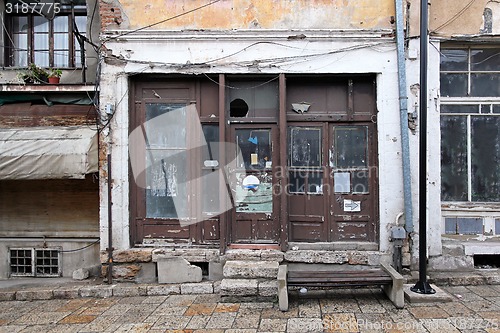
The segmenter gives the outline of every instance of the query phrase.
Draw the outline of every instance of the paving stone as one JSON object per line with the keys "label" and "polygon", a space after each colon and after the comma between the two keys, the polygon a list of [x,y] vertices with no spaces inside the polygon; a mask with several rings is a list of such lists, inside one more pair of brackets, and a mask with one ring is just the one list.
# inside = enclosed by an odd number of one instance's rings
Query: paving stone
{"label": "paving stone", "polygon": [[169,304],[172,306],[189,306],[194,303],[194,302],[197,298],[197,296],[193,295],[172,295],[165,300],[164,304]]}
{"label": "paving stone", "polygon": [[323,321],[324,328],[325,332],[358,332],[359,330],[358,323],[354,314],[355,313],[341,313],[339,314],[328,314],[324,316]]}
{"label": "paving stone", "polygon": [[410,313],[418,319],[424,319],[422,318],[433,319],[448,318],[449,314],[445,311],[441,309],[436,306],[421,306],[419,307],[413,307],[409,309]]}
{"label": "paving stone", "polygon": [[214,311],[215,307],[216,308],[217,304],[203,303],[196,303],[189,306],[189,307],[184,314],[184,315],[188,316],[203,315],[211,315]]}
{"label": "paving stone", "polygon": [[96,319],[97,315],[70,315],[57,322],[60,324],[84,324],[89,323]]}
{"label": "paving stone", "polygon": [[245,314],[239,313],[236,318],[233,324],[233,328],[244,329],[256,329],[259,327],[260,317],[259,315]]}
{"label": "paving stone", "polygon": [[287,323],[287,319],[262,319],[259,326],[259,331],[262,332],[285,332],[286,330]]}
{"label": "paving stone", "polygon": [[210,316],[206,315],[194,315],[189,322],[186,327],[186,329],[201,329],[205,328],[207,324],[210,319]]}
{"label": "paving stone", "polygon": [[304,318],[320,318],[321,316],[321,309],[319,304],[317,300],[311,300],[305,302],[301,304],[299,304],[298,315],[299,317]]}
{"label": "paving stone", "polygon": [[231,312],[238,312],[239,308],[240,308],[240,304],[234,303],[219,303],[214,310],[214,312],[218,313]]}
{"label": "paving stone", "polygon": [[158,320],[156,321],[152,327],[152,329],[177,330],[181,330],[185,328],[189,322],[191,318],[186,316],[179,316],[167,315],[165,316],[160,316]]}
{"label": "paving stone", "polygon": [[310,333],[323,332],[324,327],[322,319],[318,318],[290,318],[287,322],[287,333],[303,333],[307,332]]}
{"label": "paving stone", "polygon": [[216,329],[227,329],[231,328],[236,317],[236,313],[213,313],[210,320],[209,321],[206,326],[207,329],[215,328]]}

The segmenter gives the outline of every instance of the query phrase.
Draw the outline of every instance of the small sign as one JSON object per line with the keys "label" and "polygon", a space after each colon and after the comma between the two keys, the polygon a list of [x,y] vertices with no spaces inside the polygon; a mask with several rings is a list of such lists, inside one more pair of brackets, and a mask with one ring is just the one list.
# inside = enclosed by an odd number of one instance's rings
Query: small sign
{"label": "small sign", "polygon": [[251,165],[257,165],[258,163],[258,155],[255,153],[253,153],[250,155],[251,159]]}
{"label": "small sign", "polygon": [[361,201],[357,201],[349,200],[345,199],[347,200],[344,200],[344,211],[347,212],[360,212],[361,210]]}

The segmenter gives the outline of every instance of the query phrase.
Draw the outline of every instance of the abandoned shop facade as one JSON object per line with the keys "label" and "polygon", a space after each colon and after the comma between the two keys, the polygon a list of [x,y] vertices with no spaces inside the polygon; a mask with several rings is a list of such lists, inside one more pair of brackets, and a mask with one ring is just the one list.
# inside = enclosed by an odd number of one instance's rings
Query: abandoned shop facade
{"label": "abandoned shop facade", "polygon": [[[249,17],[239,19],[235,2],[222,2],[199,10],[192,15],[148,29],[132,31],[162,19],[145,17],[140,11],[152,11],[160,2],[145,7],[129,0],[114,3],[116,13],[129,30],[122,30],[112,21],[103,28],[102,39],[106,52],[100,83],[101,117],[110,122],[103,132],[102,156],[110,154],[112,179],[105,167],[101,171],[101,260],[106,270],[109,246],[114,248],[114,278],[135,279],[142,274],[155,274],[156,263],[167,257],[180,256],[193,264],[208,268],[208,276],[216,276],[228,261],[257,259],[276,262],[378,265],[381,260],[393,263],[392,228],[404,226],[404,196],[397,57],[393,23],[394,7],[390,1],[366,2],[356,8],[320,3],[320,10],[312,9],[304,2],[278,2],[279,10],[256,0],[248,9]],[[439,222],[429,225],[437,237],[429,239],[435,254],[440,251]],[[430,200],[430,209],[437,217],[440,213],[439,196]],[[172,14],[181,7],[172,2],[163,9]],[[409,246],[404,251],[405,265],[410,266]],[[107,244],[110,226],[112,230],[112,245]],[[438,183],[439,172],[429,174]]]}

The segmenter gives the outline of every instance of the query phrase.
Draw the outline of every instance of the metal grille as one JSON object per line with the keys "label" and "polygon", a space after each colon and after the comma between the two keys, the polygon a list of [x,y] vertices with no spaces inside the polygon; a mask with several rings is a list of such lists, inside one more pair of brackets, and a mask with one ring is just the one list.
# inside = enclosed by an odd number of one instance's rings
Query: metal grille
{"label": "metal grille", "polygon": [[59,276],[61,275],[60,266],[60,258],[58,249],[45,249],[26,248],[22,249],[10,249],[10,268],[11,276],[36,276],[40,277]]}
{"label": "metal grille", "polygon": [[33,276],[33,256],[32,258],[33,253],[32,249],[10,249],[10,265],[11,275],[16,276]]}

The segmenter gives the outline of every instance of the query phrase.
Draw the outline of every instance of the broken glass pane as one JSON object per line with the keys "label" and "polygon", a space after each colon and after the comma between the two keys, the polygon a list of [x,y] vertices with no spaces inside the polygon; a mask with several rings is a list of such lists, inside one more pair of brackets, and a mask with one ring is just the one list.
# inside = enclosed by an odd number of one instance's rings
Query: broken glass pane
{"label": "broken glass pane", "polygon": [[335,164],[336,168],[344,168],[365,167],[368,165],[367,152],[367,126],[354,126],[352,127],[336,127],[334,140]]}
{"label": "broken glass pane", "polygon": [[[279,106],[279,89],[277,80],[255,79],[231,79],[230,77],[226,83],[226,106],[231,117],[277,117]],[[231,103],[233,107],[231,111]]]}
{"label": "broken glass pane", "polygon": [[481,74],[475,73],[471,73],[471,96],[482,97],[500,97],[500,73]]}
{"label": "broken glass pane", "polygon": [[440,90],[441,96],[446,97],[458,97],[467,96],[468,89],[467,86],[467,74],[459,74],[445,73],[441,73],[440,78]]}
{"label": "broken glass pane", "polygon": [[471,119],[471,127],[472,143],[471,147],[472,167],[472,201],[480,201],[491,202],[500,200],[500,117],[496,116],[478,116]]}
{"label": "broken glass pane", "polygon": [[292,127],[290,130],[290,166],[297,167],[320,167],[321,165],[322,148],[321,141],[321,128],[314,128]]}
{"label": "broken glass pane", "polygon": [[467,57],[468,59],[468,49],[441,49],[441,71],[468,71]]}
{"label": "broken glass pane", "polygon": [[442,116],[441,123],[441,196],[443,201],[467,201],[468,197],[468,188],[467,184],[468,180],[467,155],[467,117],[463,116]]}
{"label": "broken glass pane", "polygon": [[475,49],[471,50],[471,71],[500,71],[500,48],[485,48],[483,49]]}

